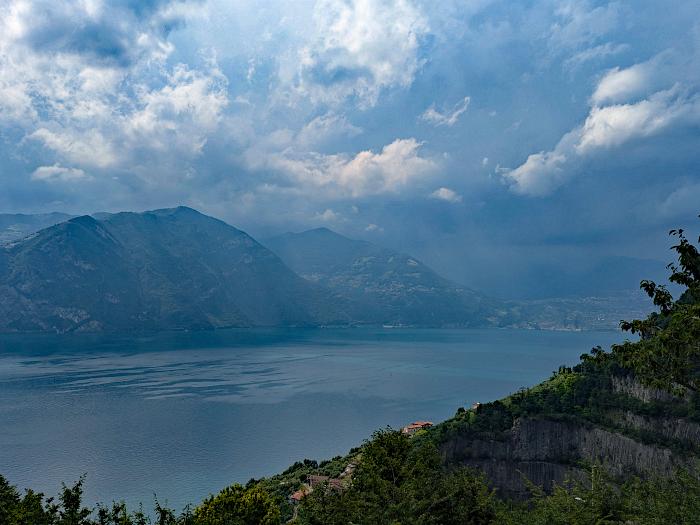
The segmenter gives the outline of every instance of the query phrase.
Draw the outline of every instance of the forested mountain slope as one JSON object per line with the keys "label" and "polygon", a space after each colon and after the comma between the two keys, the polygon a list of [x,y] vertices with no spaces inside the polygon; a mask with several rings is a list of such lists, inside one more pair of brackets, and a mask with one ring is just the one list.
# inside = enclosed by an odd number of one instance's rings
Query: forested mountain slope
{"label": "forested mountain slope", "polygon": [[326,228],[320,228],[299,233],[289,233],[263,241],[295,271],[307,280],[318,283],[363,305],[363,309],[379,322],[392,325],[463,326],[501,325],[509,314],[505,304],[442,277],[413,257],[387,249],[366,241],[350,239]]}
{"label": "forested mountain slope", "polygon": [[298,277],[275,255],[242,231],[187,207],[140,213],[117,213],[98,220],[89,216],[78,217],[40,231],[28,238],[0,247],[0,331],[136,330],[189,329],[236,326],[308,325],[349,322],[350,306],[343,300]]}

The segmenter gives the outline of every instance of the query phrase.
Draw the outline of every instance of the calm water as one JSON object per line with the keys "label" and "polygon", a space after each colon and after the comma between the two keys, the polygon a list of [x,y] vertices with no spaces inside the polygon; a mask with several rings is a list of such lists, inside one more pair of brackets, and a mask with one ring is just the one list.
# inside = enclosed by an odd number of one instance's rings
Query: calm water
{"label": "calm water", "polygon": [[606,346],[623,338],[614,332],[551,332],[510,330],[298,329],[166,334],[135,339],[88,336],[4,336],[0,338],[0,472],[14,484],[55,494],[63,481],[71,482],[85,472],[87,502],[124,499],[131,504],[142,500],[149,508],[154,493],[178,507],[196,501],[232,482],[273,474],[302,458],[325,459],[345,452],[385,425],[398,427],[417,418],[438,421],[450,417],[459,406],[495,399],[545,378],[561,364],[575,364],[579,355],[597,344]]}

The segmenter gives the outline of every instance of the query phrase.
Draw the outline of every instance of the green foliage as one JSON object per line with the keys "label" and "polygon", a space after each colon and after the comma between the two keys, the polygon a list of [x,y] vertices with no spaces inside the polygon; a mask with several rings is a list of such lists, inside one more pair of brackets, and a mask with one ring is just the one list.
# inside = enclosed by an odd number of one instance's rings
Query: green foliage
{"label": "green foliage", "polygon": [[269,494],[260,487],[256,485],[249,488],[245,488],[237,483],[224,489],[216,495],[208,498],[199,506],[195,510],[194,514],[197,525],[277,525],[280,521],[280,511]]}
{"label": "green foliage", "polygon": [[678,471],[675,476],[668,478],[653,478],[645,480],[633,478],[618,486],[607,478],[599,466],[594,466],[590,472],[590,480],[587,484],[570,482],[555,487],[551,494],[546,494],[536,487],[532,487],[533,499],[525,504],[502,504],[498,512],[498,522],[507,525],[665,525],[697,525],[700,521],[700,482],[697,477],[684,470]]}
{"label": "green foliage", "polygon": [[111,506],[98,504],[95,510],[83,506],[83,477],[71,486],[63,485],[57,501],[52,498],[45,499],[43,494],[27,490],[23,497],[4,477],[0,476],[0,525],[277,525],[281,522],[279,507],[266,491],[258,484],[245,489],[239,485],[234,485],[225,489],[220,493],[207,499],[192,512],[188,505],[180,514],[155,499],[153,513],[153,519],[145,514],[142,508],[131,513],[124,502],[113,502]]}
{"label": "green foliage", "polygon": [[387,429],[375,433],[362,449],[360,463],[355,473],[351,486],[345,491],[337,491],[327,487],[319,487],[303,500],[299,508],[298,523],[308,525],[357,523],[362,524],[414,524],[419,525],[484,524],[493,523],[495,518],[495,501],[493,493],[489,490],[482,475],[467,469],[445,470],[436,448],[429,441],[415,441],[400,432]]}
{"label": "green foliage", "polygon": [[547,495],[539,487],[530,486],[534,498],[526,504],[502,511],[499,516],[499,522],[510,525],[526,523],[533,525],[600,525],[618,523],[622,523],[622,504],[618,491],[605,477],[602,470],[599,466],[594,466],[591,470],[591,482],[586,486],[580,483],[567,482],[562,485],[555,486],[551,494]]}
{"label": "green foliage", "polygon": [[677,253],[677,262],[669,265],[671,282],[683,286],[685,290],[680,299],[676,301],[665,287],[650,281],[642,281],[641,288],[645,290],[659,310],[642,320],[622,321],[621,328],[634,334],[639,334],[641,340],[613,346],[611,354],[598,354],[597,359],[614,359],[623,366],[632,370],[639,379],[647,385],[681,395],[689,392],[700,392],[700,301],[700,254],[695,246],[688,241],[681,229],[669,232],[679,240],[672,248]]}

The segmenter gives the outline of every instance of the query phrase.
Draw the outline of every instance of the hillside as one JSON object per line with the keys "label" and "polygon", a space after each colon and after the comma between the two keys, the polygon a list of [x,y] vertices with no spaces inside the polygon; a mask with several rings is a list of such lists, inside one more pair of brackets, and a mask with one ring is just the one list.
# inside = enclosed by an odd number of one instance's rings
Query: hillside
{"label": "hillside", "polygon": [[54,212],[45,214],[0,214],[0,244],[18,240],[40,230],[54,225],[72,218],[72,216],[67,214]]}
{"label": "hillside", "polygon": [[0,249],[0,331],[136,330],[149,329],[195,329],[230,326],[304,325],[349,322],[347,303],[295,275],[281,260],[242,231],[190,209],[182,207],[143,213],[117,213],[100,220],[87,216],[75,218],[40,231],[31,237],[7,245]]}
{"label": "hillside", "polygon": [[290,233],[264,240],[264,244],[277,254],[296,272],[307,280],[320,284],[360,304],[371,317],[384,324],[394,325],[453,326],[472,326],[499,325],[506,312],[501,304],[475,291],[447,280],[413,257],[390,250],[365,241],[349,239],[326,228],[321,228],[298,233]]}

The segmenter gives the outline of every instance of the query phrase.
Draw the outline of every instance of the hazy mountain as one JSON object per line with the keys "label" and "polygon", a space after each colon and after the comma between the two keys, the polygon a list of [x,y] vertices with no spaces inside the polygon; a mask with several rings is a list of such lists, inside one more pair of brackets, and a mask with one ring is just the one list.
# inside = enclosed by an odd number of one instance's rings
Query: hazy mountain
{"label": "hazy mountain", "polygon": [[40,230],[67,220],[73,216],[67,214],[54,212],[45,214],[0,214],[0,244],[20,239]]}
{"label": "hazy mountain", "polygon": [[363,241],[349,239],[324,227],[299,233],[289,233],[268,239],[264,243],[280,256],[290,268],[309,281],[318,283],[362,305],[365,312],[382,323],[396,325],[475,326],[499,323],[500,315],[497,303],[474,291],[443,278],[415,258]]}
{"label": "hazy mountain", "polygon": [[[0,215],[4,225],[23,225],[4,230],[16,232],[0,248],[0,331],[140,330],[189,329],[233,326],[279,326],[339,324],[376,324],[426,326],[503,326],[554,329],[616,328],[619,319],[636,316],[639,296],[552,299],[533,301],[499,301],[443,278],[415,258],[363,241],[353,240],[323,228],[296,234],[285,234],[265,241],[275,254],[238,229],[185,207],[141,213],[98,214],[73,218],[61,214],[9,216]],[[68,219],[33,233],[41,224]]]}
{"label": "hazy mountain", "polygon": [[176,208],[143,213],[120,213],[106,216],[102,221],[89,216],[77,217],[40,231],[31,237],[0,247],[0,331],[31,330],[168,329],[237,326],[308,325],[351,321],[348,303],[296,275],[278,257],[240,230],[188,208]]}

